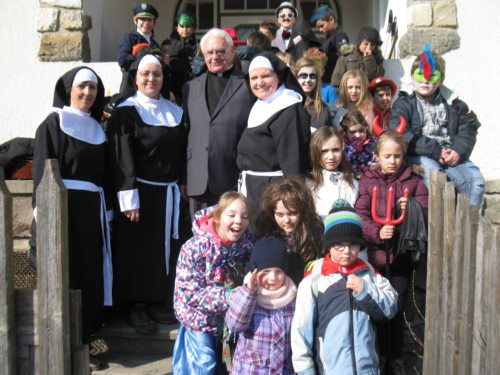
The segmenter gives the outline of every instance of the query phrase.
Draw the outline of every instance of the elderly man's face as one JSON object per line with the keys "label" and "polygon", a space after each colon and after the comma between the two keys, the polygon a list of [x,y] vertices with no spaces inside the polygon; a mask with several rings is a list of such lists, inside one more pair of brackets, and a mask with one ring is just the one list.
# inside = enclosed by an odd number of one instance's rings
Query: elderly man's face
{"label": "elderly man's face", "polygon": [[211,38],[206,41],[204,47],[204,51],[203,51],[205,62],[209,71],[213,73],[221,73],[228,69],[231,65],[234,54],[234,50],[232,46],[228,46],[224,38]]}

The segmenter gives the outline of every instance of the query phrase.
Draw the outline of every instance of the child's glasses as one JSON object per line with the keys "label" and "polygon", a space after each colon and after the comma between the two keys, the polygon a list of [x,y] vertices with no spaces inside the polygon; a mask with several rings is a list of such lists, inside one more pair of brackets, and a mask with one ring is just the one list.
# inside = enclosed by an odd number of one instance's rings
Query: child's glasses
{"label": "child's glasses", "polygon": [[346,250],[346,249],[349,251],[356,251],[360,249],[360,244],[354,243],[342,243],[338,244],[335,244],[332,246],[335,251],[342,252]]}
{"label": "child's glasses", "polygon": [[293,18],[294,16],[294,14],[292,13],[280,13],[279,16],[281,18]]}

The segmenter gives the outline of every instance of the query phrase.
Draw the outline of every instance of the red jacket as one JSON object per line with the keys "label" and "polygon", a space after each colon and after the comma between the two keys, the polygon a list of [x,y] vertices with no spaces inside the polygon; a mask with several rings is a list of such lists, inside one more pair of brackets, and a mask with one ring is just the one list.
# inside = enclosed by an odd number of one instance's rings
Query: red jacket
{"label": "red jacket", "polygon": [[[385,256],[382,260],[382,254],[375,254],[384,251],[384,241],[380,239],[380,230],[383,226],[374,222],[371,215],[371,203],[373,192],[375,185],[379,189],[377,201],[377,216],[384,218],[386,215],[387,195],[389,187],[393,186],[395,190],[394,199],[394,206],[398,199],[404,196],[404,189],[409,188],[409,196],[415,197],[427,215],[428,201],[428,191],[420,176],[412,172],[412,167],[403,166],[399,171],[391,175],[382,174],[380,167],[366,172],[359,182],[359,194],[355,206],[356,211],[361,217],[363,221],[363,232],[365,240],[368,242],[368,247],[370,262],[378,268],[385,263]],[[397,240],[392,242],[397,245]]]}

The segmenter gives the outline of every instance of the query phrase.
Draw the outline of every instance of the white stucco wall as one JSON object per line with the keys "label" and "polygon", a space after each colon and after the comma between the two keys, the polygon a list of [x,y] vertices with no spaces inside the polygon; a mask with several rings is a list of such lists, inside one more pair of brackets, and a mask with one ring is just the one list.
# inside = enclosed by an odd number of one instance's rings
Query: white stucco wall
{"label": "white stucco wall", "polygon": [[[488,179],[500,179],[500,162],[497,162],[499,151],[500,127],[495,117],[497,110],[500,82],[498,75],[500,71],[500,30],[497,26],[497,17],[500,12],[500,2],[496,0],[457,0],[459,29],[461,40],[461,48],[445,55],[447,66],[446,84],[458,93],[477,114],[482,124],[472,159],[481,169]],[[2,106],[0,113],[0,143],[19,136],[33,137],[37,126],[51,104],[55,81],[69,68],[82,64],[78,62],[64,63],[43,63],[38,61],[37,54],[40,35],[35,31],[39,4],[37,0],[17,0],[6,4],[2,3],[2,17],[9,22],[0,22],[0,43],[3,52],[0,61],[0,71],[4,74],[0,90],[0,102]],[[102,78],[109,94],[116,93],[122,76],[117,63],[88,63]],[[409,76],[408,70],[411,59],[400,61],[387,61],[387,75],[394,79],[404,86]],[[103,27],[115,18],[109,15],[103,15],[102,19]],[[406,14],[396,14],[401,22],[406,19]],[[388,8],[391,9],[391,3],[402,0],[391,0]],[[404,26],[400,24],[400,36]],[[127,30],[131,24],[123,26]]]}
{"label": "white stucco wall", "polygon": [[[487,179],[500,179],[500,128],[496,117],[498,113],[498,100],[500,92],[500,49],[495,47],[500,45],[500,29],[498,25],[498,15],[500,11],[500,2],[496,0],[456,0],[458,15],[458,30],[461,40],[460,48],[443,55],[446,62],[446,74],[445,85],[469,105],[477,115],[481,124],[475,147],[470,159],[478,165]],[[405,91],[411,91],[409,71],[413,58],[400,61],[387,61],[386,74],[395,80]],[[398,20],[404,20],[406,15],[399,13]]]}

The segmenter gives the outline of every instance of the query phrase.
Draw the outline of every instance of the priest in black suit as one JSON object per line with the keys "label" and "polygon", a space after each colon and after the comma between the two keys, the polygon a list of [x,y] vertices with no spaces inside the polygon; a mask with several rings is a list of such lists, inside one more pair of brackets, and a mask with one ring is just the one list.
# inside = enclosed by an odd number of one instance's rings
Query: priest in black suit
{"label": "priest in black suit", "polygon": [[222,193],[229,190],[237,190],[239,171],[236,165],[236,148],[242,133],[246,126],[249,113],[255,99],[248,88],[243,73],[234,68],[232,61],[235,53],[232,38],[222,29],[213,28],[204,35],[200,44],[208,71],[185,84],[183,94],[185,121],[188,133],[186,180],[186,192],[190,199],[190,206],[191,216],[198,210],[215,204]]}

